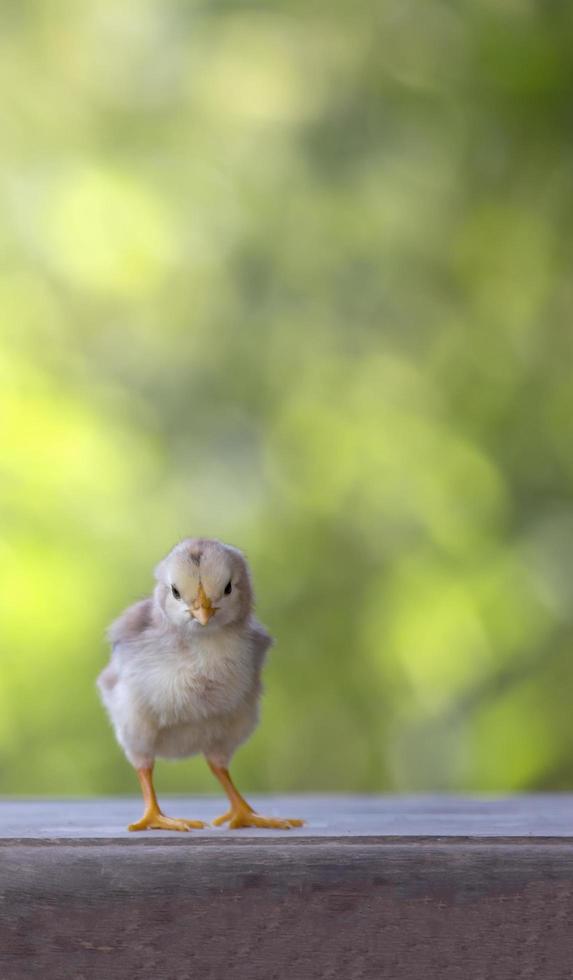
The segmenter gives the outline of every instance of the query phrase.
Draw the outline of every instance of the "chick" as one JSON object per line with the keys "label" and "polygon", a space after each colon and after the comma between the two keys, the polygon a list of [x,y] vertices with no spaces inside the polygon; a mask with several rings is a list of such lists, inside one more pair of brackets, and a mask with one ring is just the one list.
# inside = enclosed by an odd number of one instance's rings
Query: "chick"
{"label": "chick", "polygon": [[248,564],[239,550],[215,540],[187,539],[176,545],[155,569],[156,585],[153,595],[127,608],[107,631],[112,647],[111,661],[98,678],[98,686],[124,754],[137,771],[145,806],[143,817],[128,828],[132,831],[151,829],[182,831],[205,826],[201,821],[170,818],[161,812],[154,789],[152,776],[155,757],[178,759],[201,753],[228,796],[230,809],[214,821],[216,826],[228,822],[230,828],[265,827],[284,829],[302,825],[302,820],[265,818],[255,813],[233,784],[228,768],[233,753],[257,727],[262,667],[272,639],[253,615],[253,594]]}

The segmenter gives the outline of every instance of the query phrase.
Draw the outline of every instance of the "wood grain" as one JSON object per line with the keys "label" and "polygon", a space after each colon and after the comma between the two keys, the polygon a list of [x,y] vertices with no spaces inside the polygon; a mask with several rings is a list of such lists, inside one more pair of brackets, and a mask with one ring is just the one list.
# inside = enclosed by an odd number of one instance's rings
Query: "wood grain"
{"label": "wood grain", "polygon": [[[295,834],[222,832],[166,837],[162,834],[128,835],[113,828],[125,809],[132,815],[133,801],[34,804],[0,803],[0,974],[1,980],[123,978],[246,980],[387,978],[391,980],[513,980],[519,978],[558,980],[573,977],[573,798],[565,795],[497,801],[444,798],[293,799],[280,801],[288,815],[300,815],[302,806],[319,827]],[[213,806],[211,800],[193,800],[185,812],[192,817]],[[90,821],[95,809],[110,830],[99,837]],[[416,833],[396,833],[399,813]],[[16,811],[29,822],[13,826]],[[277,801],[267,801],[266,810],[278,809]]]}
{"label": "wood grain", "polygon": [[[573,834],[573,793],[494,797],[486,796],[464,797],[448,795],[384,796],[327,796],[313,795],[281,797],[249,797],[258,811],[270,816],[304,817],[304,828],[289,831],[288,840],[330,837],[417,838],[429,836],[530,838],[540,836],[567,837]],[[141,815],[142,804],[138,798],[84,800],[0,801],[0,839],[77,840],[105,839],[134,843],[162,839],[187,845],[198,840],[222,843],[226,840],[273,838],[284,841],[284,832],[251,829],[231,832],[223,828],[212,828],[181,837],[168,832],[152,832],[136,836],[127,832],[126,825]],[[219,797],[160,797],[163,808],[170,815],[211,820],[224,809],[224,799]]]}

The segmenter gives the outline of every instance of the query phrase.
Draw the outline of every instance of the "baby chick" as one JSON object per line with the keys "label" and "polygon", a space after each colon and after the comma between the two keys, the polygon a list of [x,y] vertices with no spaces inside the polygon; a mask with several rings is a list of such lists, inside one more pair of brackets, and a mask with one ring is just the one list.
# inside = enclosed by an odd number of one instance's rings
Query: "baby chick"
{"label": "baby chick", "polygon": [[112,644],[111,661],[98,678],[99,690],[124,753],[137,772],[145,804],[144,816],[128,828],[132,831],[151,829],[184,831],[205,826],[201,821],[169,818],[160,809],[151,778],[156,757],[181,758],[202,752],[228,797],[231,809],[213,822],[218,826],[228,821],[230,828],[265,827],[284,829],[302,825],[302,820],[275,819],[258,816],[237,790],[227,769],[235,749],[250,736],[257,725],[262,666],[273,639],[253,616],[253,595],[248,564],[239,550],[215,540],[187,539],[176,545],[154,571],[157,582],[153,595],[129,607],[110,627],[107,633]]}

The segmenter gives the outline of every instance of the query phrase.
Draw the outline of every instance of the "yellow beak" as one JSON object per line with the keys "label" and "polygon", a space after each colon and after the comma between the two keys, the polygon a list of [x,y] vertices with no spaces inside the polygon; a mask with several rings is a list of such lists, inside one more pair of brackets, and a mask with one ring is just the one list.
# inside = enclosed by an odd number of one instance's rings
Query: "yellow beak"
{"label": "yellow beak", "polygon": [[211,600],[205,594],[202,584],[200,584],[197,596],[192,606],[192,615],[201,625],[205,626],[216,611],[216,608],[212,606]]}

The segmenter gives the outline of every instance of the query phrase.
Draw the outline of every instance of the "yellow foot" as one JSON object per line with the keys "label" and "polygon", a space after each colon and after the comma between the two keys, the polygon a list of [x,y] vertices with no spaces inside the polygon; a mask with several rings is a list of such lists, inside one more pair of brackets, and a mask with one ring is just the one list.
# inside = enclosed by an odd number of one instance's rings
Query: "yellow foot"
{"label": "yellow foot", "polygon": [[203,828],[207,825],[202,821],[182,819],[170,818],[159,812],[152,811],[147,813],[137,822],[129,825],[128,830],[131,831],[154,830],[164,830],[185,832],[191,829],[199,829]]}
{"label": "yellow foot", "polygon": [[300,819],[290,819],[268,818],[258,815],[249,807],[230,810],[213,821],[214,826],[220,826],[228,821],[230,829],[238,829],[252,827],[289,830],[293,828],[302,826],[305,822]]}

